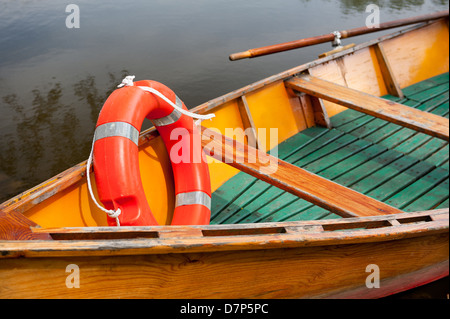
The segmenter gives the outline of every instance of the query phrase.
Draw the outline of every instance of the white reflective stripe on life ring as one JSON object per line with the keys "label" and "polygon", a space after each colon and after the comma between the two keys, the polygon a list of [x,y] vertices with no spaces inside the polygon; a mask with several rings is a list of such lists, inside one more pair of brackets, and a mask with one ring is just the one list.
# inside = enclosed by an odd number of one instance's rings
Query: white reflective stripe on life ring
{"label": "white reflective stripe on life ring", "polygon": [[[176,122],[179,120],[182,114],[181,112],[174,108],[173,112],[167,116],[157,119],[153,119],[151,120],[153,124],[157,127],[167,126]],[[180,100],[178,96],[176,96],[176,105],[180,108],[184,107],[183,106],[182,101]]]}
{"label": "white reflective stripe on life ring", "polygon": [[99,126],[96,128],[95,133],[94,141],[109,137],[124,137],[129,139],[138,146],[139,136],[140,132],[132,125],[128,123],[124,122],[111,122]]}
{"label": "white reflective stripe on life ring", "polygon": [[211,207],[211,197],[206,193],[199,191],[194,191],[196,192],[181,193],[177,195],[176,196],[176,200],[175,207],[191,205],[202,205],[208,208],[209,210]]}

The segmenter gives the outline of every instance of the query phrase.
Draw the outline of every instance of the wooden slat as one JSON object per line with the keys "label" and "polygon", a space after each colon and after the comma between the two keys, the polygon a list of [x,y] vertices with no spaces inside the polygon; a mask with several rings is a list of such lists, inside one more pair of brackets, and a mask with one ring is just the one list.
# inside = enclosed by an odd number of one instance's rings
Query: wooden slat
{"label": "wooden slat", "polygon": [[423,133],[449,141],[449,120],[445,118],[415,109],[362,92],[345,87],[308,75],[303,75],[291,79],[285,82],[287,87],[333,102],[358,111],[362,112]]}
{"label": "wooden slat", "polygon": [[259,149],[259,142],[257,138],[256,129],[250,110],[245,96],[241,96],[240,100],[238,103],[239,110],[244,127],[246,131],[246,136],[248,140],[248,144],[254,146],[258,149]]}
{"label": "wooden slat", "polygon": [[48,234],[38,234],[32,233],[30,227],[38,227],[38,225],[30,220],[20,213],[13,211],[9,212],[5,212],[0,210],[0,240],[42,240],[51,239]]}
{"label": "wooden slat", "polygon": [[247,146],[232,140],[216,132],[202,128],[203,134],[202,144],[206,153],[211,156],[241,170],[246,173],[330,211],[344,217],[354,217],[396,214],[402,213],[402,211],[321,177],[279,159]]}
{"label": "wooden slat", "polygon": [[336,49],[323,53],[319,55],[319,58],[323,58],[334,55],[335,54],[341,52],[345,50],[347,50],[356,46],[356,44],[352,43],[350,44],[336,48]]}
{"label": "wooden slat", "polygon": [[382,43],[378,43],[373,46],[377,59],[387,90],[390,95],[398,97],[403,99],[405,97],[395,77],[393,72],[389,61],[385,53]]}
{"label": "wooden slat", "polygon": [[[242,173],[226,182],[220,189],[213,193],[213,201],[211,222],[216,224],[233,223],[231,220],[235,218],[237,212],[241,215],[249,210],[253,210],[255,203],[261,201],[255,195],[260,192],[269,192],[272,187],[266,183],[260,181],[255,177]],[[300,151],[310,143],[310,137],[302,134],[297,134],[285,142],[278,145],[278,158],[284,160],[295,153]],[[322,135],[323,129],[315,127],[313,127],[308,130],[313,135]],[[276,203],[276,200],[271,199],[270,203]],[[264,187],[260,187],[260,184],[264,184]],[[254,208],[259,210],[259,207]]]}
{"label": "wooden slat", "polygon": [[[31,228],[32,233],[39,236],[56,236],[60,240],[22,241],[0,241],[0,259],[3,263],[6,259],[20,257],[45,257],[68,256],[73,257],[114,256],[156,254],[160,255],[167,254],[227,251],[243,250],[247,255],[250,250],[303,247],[323,246],[327,245],[360,244],[372,242],[391,242],[397,239],[414,238],[438,234],[446,235],[448,259],[448,230],[449,224],[448,209],[424,212],[404,213],[399,215],[379,216],[333,220],[258,224],[234,225],[180,226],[128,227],[102,227],[39,229]],[[388,223],[395,219],[400,225],[392,226]],[[183,244],[179,241],[184,237]]]}
{"label": "wooden slat", "polygon": [[[352,115],[358,112],[350,110],[340,114],[332,119],[334,126],[337,130],[357,136],[371,142],[408,155],[409,156],[432,164],[438,166],[444,159],[448,158],[448,150],[443,149],[448,147],[448,143],[442,140],[436,139],[424,134],[418,134],[411,129],[398,127],[398,126],[367,115],[357,118],[346,114]],[[448,95],[443,94],[442,96],[438,96],[419,105],[410,101],[402,102],[406,105],[415,107],[420,110],[425,111],[441,116],[445,115],[448,110]],[[344,116],[349,119],[347,122],[343,123]]]}
{"label": "wooden slat", "polygon": [[[290,194],[286,193],[278,197],[276,191],[272,189],[264,194],[265,200],[264,206],[256,210],[252,209],[256,212],[244,220],[243,223],[254,221],[260,222],[284,220],[304,220],[319,219],[326,216],[332,216],[336,219],[336,215],[328,213],[328,211],[313,205]],[[336,176],[341,176],[349,173],[356,167],[364,162],[370,154],[369,148],[360,152],[354,152],[356,144],[364,141],[357,141],[327,155],[304,166],[302,164],[296,165],[330,180],[336,179]],[[368,143],[357,145],[363,149]],[[338,183],[348,188],[348,184]],[[247,210],[246,206],[243,211]],[[300,163],[304,163],[301,159]]]}
{"label": "wooden slat", "polygon": [[424,92],[444,84],[447,84],[447,88],[450,80],[448,72],[439,75],[431,78],[424,81],[419,82],[408,87],[402,89],[403,93],[408,97],[413,96],[420,93],[424,93]]}
{"label": "wooden slat", "polygon": [[449,208],[425,211],[419,211],[397,215],[384,215],[355,218],[313,221],[290,222],[237,224],[196,226],[197,225],[175,226],[145,226],[111,227],[79,227],[57,228],[42,228],[30,227],[30,231],[34,234],[45,234],[54,237],[58,237],[62,240],[93,240],[141,239],[174,238],[212,237],[223,236],[246,236],[268,234],[276,234],[295,233],[302,234],[305,232],[321,232],[341,230],[354,230],[362,228],[369,229],[389,227],[388,223],[392,223],[397,222],[395,226],[405,225],[415,223],[429,223],[435,221],[443,221],[448,223],[449,217]]}
{"label": "wooden slat", "polygon": [[321,99],[313,96],[302,93],[298,95],[301,105],[303,109],[307,110],[313,114],[314,124],[331,129],[332,127],[330,120],[325,107]]}

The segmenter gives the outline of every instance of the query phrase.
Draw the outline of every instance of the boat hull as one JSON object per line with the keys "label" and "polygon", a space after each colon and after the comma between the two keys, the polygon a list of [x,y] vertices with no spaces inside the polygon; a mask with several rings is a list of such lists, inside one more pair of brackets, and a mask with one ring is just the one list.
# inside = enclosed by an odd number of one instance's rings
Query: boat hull
{"label": "boat hull", "polygon": [[[205,122],[201,132],[215,128],[222,132],[215,138],[203,140],[204,146],[217,146],[211,154],[210,172],[213,191],[218,192],[214,208],[230,217],[227,210],[241,212],[240,202],[221,201],[228,197],[235,201],[244,184],[224,184],[242,172],[261,182],[265,182],[286,192],[286,198],[289,194],[313,204],[341,219],[310,218],[309,212],[302,221],[286,221],[301,212],[284,202],[276,209],[280,218],[266,224],[244,224],[199,226],[107,227],[105,214],[95,207],[88,195],[86,184],[86,163],[82,163],[0,205],[0,298],[90,298],[228,299],[247,298],[267,299],[304,298],[378,298],[401,292],[449,276],[449,224],[448,191],[441,191],[448,181],[448,158],[439,153],[430,157],[442,160],[422,163],[423,158],[410,158],[408,154],[387,152],[395,166],[379,181],[370,179],[366,192],[397,176],[404,184],[394,186],[391,193],[380,193],[379,200],[310,172],[274,156],[267,157],[280,168],[276,174],[264,174],[260,158],[272,144],[257,139],[255,148],[248,145],[250,140],[256,140],[256,129],[278,128],[278,145],[306,130],[317,126],[332,130],[333,118],[349,109],[381,119],[445,141],[430,140],[441,150],[448,148],[448,100],[436,106],[440,116],[431,116],[423,110],[414,110],[398,102],[407,95],[418,95],[405,89],[411,85],[448,72],[448,19],[409,28],[281,73],[200,105],[191,111],[201,114],[216,113],[213,122]],[[159,225],[169,225],[174,207],[174,188],[170,160],[161,138],[153,128],[142,133],[139,139],[139,158],[145,191]],[[379,173],[385,157],[375,157],[368,162]],[[429,141],[419,136],[406,140],[418,151],[428,151],[413,143]],[[448,97],[448,75],[445,83],[426,82],[433,87],[444,86]],[[227,133],[226,128],[241,128],[242,137]],[[313,89],[328,80],[330,91]],[[347,137],[370,145],[360,135]],[[408,208],[410,212],[389,205],[389,201]],[[399,103],[377,98],[388,94]],[[355,185],[366,176],[365,172],[350,184]],[[256,218],[263,217],[264,212],[254,209]],[[249,161],[251,154],[258,154],[258,161]],[[245,221],[244,215],[232,218],[238,222]],[[398,156],[405,160],[398,165],[394,161]],[[336,138],[322,144],[326,148]],[[242,163],[237,160],[238,155],[247,160]],[[408,101],[415,106],[421,99]],[[244,136],[244,129],[254,133]],[[434,97],[427,93],[426,101]],[[230,138],[237,141],[224,144]],[[348,155],[336,159],[346,160]],[[227,187],[234,191],[224,192]],[[270,193],[259,189],[259,193]]]}
{"label": "boat hull", "polygon": [[447,209],[440,211],[337,220],[263,224],[169,227],[85,228],[50,229],[30,228],[33,235],[48,236],[48,240],[0,241],[0,298],[90,298],[226,299],[245,298],[269,299],[286,298],[380,298],[428,283],[449,275],[448,253],[449,247],[448,213]]}
{"label": "boat hull", "polygon": [[[447,233],[410,239],[374,243],[260,250],[199,253],[155,254],[124,256],[107,256],[12,259],[3,260],[0,264],[0,298],[111,298],[206,299],[268,298],[380,298],[428,283],[449,275],[448,248],[449,238]],[[368,265],[378,265],[380,272],[379,288],[367,288],[366,282],[373,273],[366,272]],[[79,269],[79,288],[67,286],[71,273],[66,271],[68,265],[76,265]]]}

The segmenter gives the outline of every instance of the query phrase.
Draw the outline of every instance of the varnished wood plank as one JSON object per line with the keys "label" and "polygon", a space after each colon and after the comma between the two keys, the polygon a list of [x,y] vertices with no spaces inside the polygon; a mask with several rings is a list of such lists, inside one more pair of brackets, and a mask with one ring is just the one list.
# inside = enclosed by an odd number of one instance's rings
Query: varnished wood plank
{"label": "varnished wood plank", "polygon": [[[397,209],[316,175],[279,159],[237,142],[229,139],[219,133],[203,128],[203,139],[202,144],[207,154],[264,181],[313,203],[332,212],[344,217],[369,216],[376,215],[397,214],[402,212]],[[262,163],[261,159],[265,160],[267,164]]]}
{"label": "varnished wood plank", "polygon": [[[217,221],[223,223],[248,222],[258,222],[253,218],[250,221],[249,215],[253,217],[252,212],[257,216],[262,217],[262,207],[270,202],[278,201],[277,197],[283,194],[283,190],[273,186],[259,179],[248,191],[233,202],[233,206],[223,212]],[[282,157],[287,154],[280,152],[280,158],[291,164],[301,167],[313,162],[321,156],[316,150],[319,145],[324,146],[322,150],[327,152],[341,148],[344,142],[338,139],[332,144],[327,142],[333,139],[333,132],[329,132],[332,134],[321,134],[316,138],[310,140],[309,143],[301,143],[302,147],[297,149],[295,153],[292,153],[287,156]],[[314,127],[313,135],[316,134],[318,129]],[[284,203],[278,203],[278,208]],[[291,149],[296,150],[295,146]]]}
{"label": "varnished wood plank", "polygon": [[239,110],[243,124],[247,134],[246,133],[246,137],[248,140],[248,144],[255,147],[255,148],[259,149],[259,142],[257,137],[256,128],[245,96],[241,96],[241,97],[238,103]]}
{"label": "varnished wood plank", "polygon": [[[322,246],[327,245],[376,242],[389,241],[397,239],[412,238],[427,235],[448,233],[448,208],[441,210],[366,217],[334,220],[238,225],[174,226],[132,227],[73,228],[63,229],[35,229],[32,233],[47,234],[93,234],[104,233],[110,236],[114,233],[112,240],[100,239],[45,241],[0,241],[0,259],[14,258],[20,256],[32,257],[69,256],[107,256],[201,252],[273,249],[282,248]],[[150,236],[131,239],[136,232],[149,233],[167,233],[167,235]],[[401,226],[393,226],[385,221],[398,220]],[[169,236],[169,232],[174,232],[178,236]],[[184,234],[188,234],[181,244]],[[120,234],[124,234],[124,238],[120,239]]]}
{"label": "varnished wood plank", "polygon": [[0,240],[41,240],[52,239],[49,235],[45,233],[33,233],[29,227],[37,227],[38,225],[30,220],[20,213],[14,211],[6,212],[0,211]]}
{"label": "varnished wood plank", "polygon": [[341,46],[333,50],[323,53],[319,55],[319,58],[324,58],[335,54],[348,49],[352,48],[356,46],[356,44],[352,43],[344,46]]}
{"label": "varnished wood plank", "polygon": [[[250,194],[253,194],[260,189],[259,184],[263,184],[266,188],[271,186],[264,182],[260,181],[256,178],[242,172],[231,179],[215,192],[212,194],[212,215],[211,222],[215,224],[220,223],[224,223],[233,214],[242,209],[239,205],[242,203],[249,203],[252,199]],[[306,148],[314,141],[318,138],[319,139],[328,132],[322,128],[317,127],[313,127],[308,130],[307,136],[301,133],[294,136],[278,145],[278,155],[280,159],[285,160],[294,154]],[[214,204],[218,202],[218,206]]]}
{"label": "varnished wood plank", "polygon": [[[448,272],[448,231],[447,234],[423,236],[411,239],[389,240],[359,245],[351,245],[339,244],[327,247],[301,247],[294,249],[284,249],[241,251],[232,251],[225,253],[192,253],[146,254],[114,256],[111,248],[96,251],[107,255],[99,257],[87,257],[82,254],[68,258],[19,258],[2,260],[0,266],[1,298],[150,298],[173,299],[216,298],[227,299],[250,298],[307,298],[322,297],[340,292],[348,293],[360,287],[356,298],[361,298],[369,294],[373,297],[380,297],[393,292],[399,285],[386,289],[384,284],[386,280],[398,278],[399,274],[416,274],[415,271],[430,268],[434,269],[446,260],[445,267],[440,272],[420,277],[422,283]],[[368,275],[366,268],[369,262],[379,266],[382,271],[381,289],[366,289],[365,282]],[[80,288],[67,289],[66,282],[70,274],[64,271],[69,264],[76,264],[80,270]],[[407,279],[409,287],[418,284],[416,276]],[[411,255],[415,258],[404,258]],[[313,237],[314,233],[306,236]],[[254,280],[256,273],[258,278]]]}
{"label": "varnished wood plank", "polygon": [[[449,71],[449,41],[448,39],[449,35],[442,20],[413,33],[409,33],[392,41],[387,41],[383,43],[386,53],[389,57],[392,68],[401,87],[403,88]],[[421,70],[419,73],[411,70]]]}
{"label": "varnished wood plank", "polygon": [[[260,218],[264,218],[266,204],[278,210],[282,210],[284,206],[297,197],[265,182],[266,181],[259,180],[249,189],[243,194],[234,200],[231,206],[223,211],[214,222],[223,223],[242,223],[261,222]],[[295,152],[291,152],[287,154],[283,152],[279,153],[280,158],[294,165],[301,167],[312,163],[328,152],[333,152],[340,149],[351,140],[357,140],[353,137],[349,137],[339,138],[335,131],[328,131],[329,134],[318,134],[318,131],[328,132],[322,128],[314,128],[307,131],[305,135],[302,133],[296,136],[304,136],[316,135],[316,137],[311,139],[306,143],[297,144],[294,139],[288,143]],[[308,201],[298,200],[304,205],[311,205]],[[293,208],[288,214],[300,208],[300,204]],[[318,172],[309,170],[315,174]],[[312,215],[310,219],[316,219]],[[294,146],[301,145],[300,148]],[[316,151],[320,148],[320,152]],[[276,218],[274,221],[280,220]]]}
{"label": "varnished wood plank", "polygon": [[[382,215],[343,219],[325,220],[321,221],[315,220],[288,222],[260,223],[213,225],[204,225],[200,226],[194,225],[172,226],[134,226],[112,227],[60,227],[52,228],[30,227],[30,230],[34,233],[59,234],[83,233],[87,234],[100,233],[107,235],[133,233],[135,238],[139,238],[139,233],[146,233],[151,232],[160,234],[173,231],[178,234],[187,234],[187,237],[202,237],[203,233],[198,231],[217,231],[227,235],[227,230],[235,232],[234,236],[243,236],[239,234],[239,230],[245,230],[254,229],[255,233],[246,232],[246,236],[256,233],[271,233],[266,229],[276,229],[276,233],[284,233],[284,231],[279,231],[278,228],[290,228],[292,233],[292,229],[296,229],[299,234],[305,230],[315,226],[321,226],[323,231],[326,229],[355,229],[360,228],[363,223],[367,229],[377,228],[374,226],[383,224],[383,228],[386,221],[399,220],[402,225],[416,222],[449,221],[449,208],[443,208],[441,209],[429,210],[410,212],[393,215]],[[142,238],[157,238],[161,237],[160,235],[154,236],[146,235]],[[163,238],[175,238],[175,236],[167,236]]]}
{"label": "varnished wood plank", "polygon": [[305,94],[300,94],[299,98],[303,108],[307,110],[311,110],[313,114],[315,124],[324,127],[328,128],[332,128],[331,122],[324,105],[321,99]]}
{"label": "varnished wood plank", "polygon": [[384,81],[389,94],[400,98],[404,98],[405,96],[402,91],[396,79],[387,56],[386,57],[382,42],[377,44],[372,47],[374,48],[378,63],[379,64]]}
{"label": "varnished wood plank", "polygon": [[[319,218],[324,214],[329,214],[329,212],[315,209],[309,213],[302,212],[306,207],[311,207],[311,204],[297,198],[289,193],[285,193],[277,198],[271,197],[265,205],[257,210],[257,214],[251,216],[242,222],[249,222],[253,221],[257,222],[264,221],[276,221],[290,218],[293,214],[300,220],[315,219]],[[330,180],[334,180],[339,176],[346,175],[354,168],[360,165],[370,157],[374,157],[374,153],[380,153],[379,148],[374,147],[362,151],[350,157],[345,158],[346,146],[340,152],[331,154],[328,156],[335,163],[330,163],[327,168],[321,168],[322,158],[308,165],[308,170],[320,175]],[[298,214],[298,210],[302,210],[301,214]],[[272,197],[275,192],[271,191]],[[347,185],[339,183],[344,186],[348,186]],[[324,159],[325,163],[328,160]]]}
{"label": "varnished wood plank", "polygon": [[364,113],[407,127],[448,141],[449,139],[449,121],[448,119],[412,108],[358,91],[345,87],[314,77],[307,75],[303,75],[291,79],[285,82],[287,87],[333,102]]}

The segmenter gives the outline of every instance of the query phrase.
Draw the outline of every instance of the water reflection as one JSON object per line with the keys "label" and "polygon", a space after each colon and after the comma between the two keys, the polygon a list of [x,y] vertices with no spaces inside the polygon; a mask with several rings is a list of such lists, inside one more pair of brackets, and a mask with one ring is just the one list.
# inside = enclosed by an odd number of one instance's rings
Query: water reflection
{"label": "water reflection", "polygon": [[[90,75],[74,84],[72,93],[65,89],[65,95],[73,95],[78,98],[79,105],[87,106],[90,117],[81,117],[76,113],[76,108],[62,102],[63,90],[60,82],[52,83],[48,90],[36,89],[31,90],[31,108],[21,102],[17,94],[9,94],[2,97],[1,109],[5,112],[11,112],[14,124],[11,132],[2,135],[0,142],[0,202],[7,199],[21,191],[25,190],[24,187],[31,187],[43,181],[43,176],[51,177],[68,168],[86,159],[90,150],[93,132],[98,115],[104,102],[128,72],[124,70],[119,74],[108,73],[109,83],[107,89],[99,89],[94,76]],[[89,129],[85,130],[81,129],[81,124]]]}
{"label": "water reflection", "polygon": [[97,118],[103,104],[107,98],[117,87],[118,83],[121,83],[121,80],[126,76],[130,74],[127,70],[122,70],[120,75],[118,76],[110,72],[108,73],[109,83],[109,88],[101,92],[100,93],[96,83],[95,77],[93,75],[89,75],[84,79],[75,84],[74,85],[74,94],[78,97],[80,102],[85,103],[89,106],[90,114],[90,119],[93,125],[97,122]]}
{"label": "water reflection", "polygon": [[341,4],[344,9],[343,13],[358,12],[364,12],[368,4],[372,3],[378,5],[382,9],[388,8],[389,9],[398,11],[403,10],[410,8],[419,7],[424,5],[425,1],[423,0],[373,0],[369,1],[359,0],[341,0]]}
{"label": "water reflection", "polygon": [[[366,8],[369,4],[374,4],[378,5],[382,9],[388,9],[392,11],[403,11],[409,9],[420,8],[426,4],[426,0],[340,0],[340,6],[342,9],[342,13],[347,14],[351,14],[365,12]],[[449,2],[448,0],[431,0],[431,3],[435,6],[448,6]],[[310,2],[313,0],[300,0],[303,2]],[[327,1],[331,1],[335,2],[335,0],[325,0]]]}

